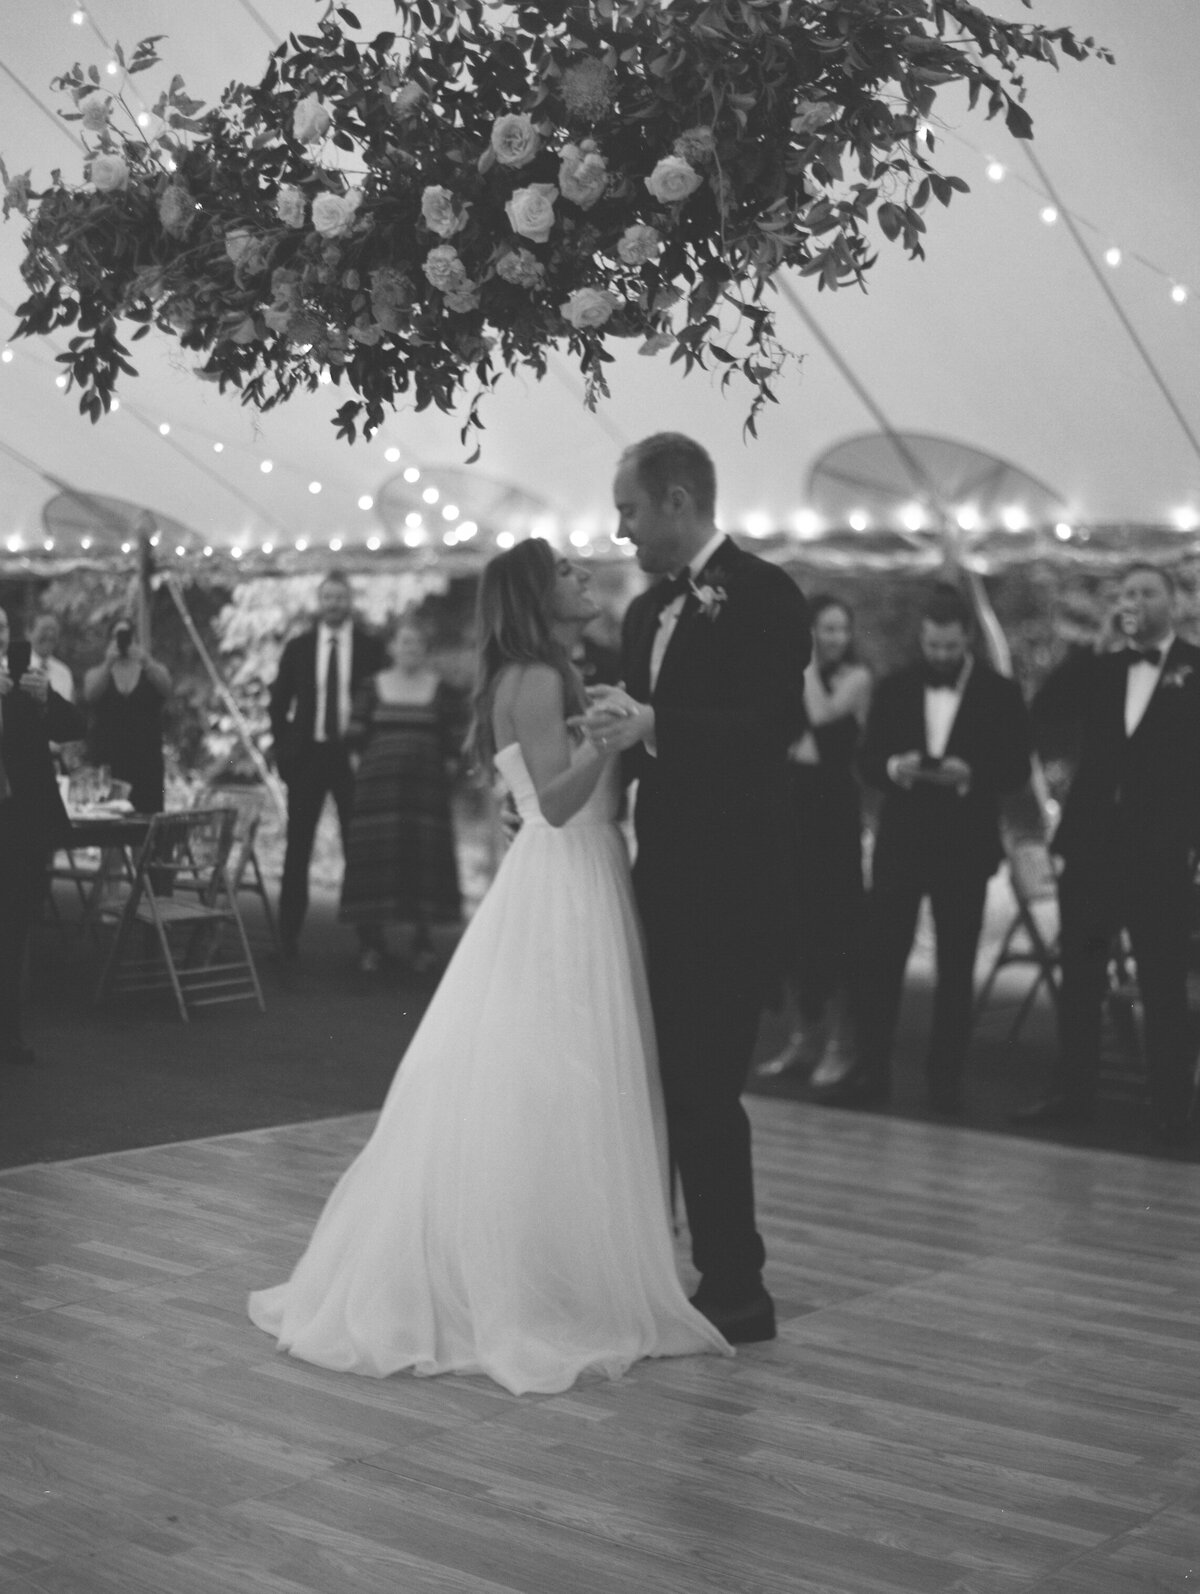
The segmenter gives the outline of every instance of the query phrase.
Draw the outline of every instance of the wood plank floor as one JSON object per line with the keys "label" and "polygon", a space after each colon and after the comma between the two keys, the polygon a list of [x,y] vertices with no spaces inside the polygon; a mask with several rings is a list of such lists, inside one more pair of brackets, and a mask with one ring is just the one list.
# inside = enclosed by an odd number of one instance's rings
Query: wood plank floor
{"label": "wood plank floor", "polygon": [[640,1364],[622,1382],[586,1381],[564,1396],[513,1398],[481,1378],[371,1381],[320,1371],[278,1355],[243,1315],[245,1291],[285,1276],[330,1186],[371,1126],[363,1116],[0,1173],[0,1594],[609,1594],[632,1589],[658,1594],[927,1594],[1098,1594],[1188,1589],[1200,1584],[1200,1171],[1193,1165],[1071,1150],[955,1129],[753,1099],[761,1206],[781,1320],[780,1340],[738,1356]]}

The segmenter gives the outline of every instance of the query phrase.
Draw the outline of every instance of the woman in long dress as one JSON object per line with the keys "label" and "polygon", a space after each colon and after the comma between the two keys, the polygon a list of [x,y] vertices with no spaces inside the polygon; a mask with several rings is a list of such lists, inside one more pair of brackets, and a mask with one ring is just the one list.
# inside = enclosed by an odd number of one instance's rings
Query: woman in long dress
{"label": "woman in long dress", "polygon": [[730,1351],[722,1336],[689,1303],[677,1276],[668,1213],[665,1134],[649,1003],[623,840],[616,825],[617,781],[613,760],[573,737],[567,720],[585,708],[582,684],[570,661],[570,647],[596,611],[585,571],[530,538],[488,564],[480,588],[476,742],[481,761],[498,772],[517,805],[523,825],[455,953],[395,1077],[371,1139],[334,1190],[290,1282],[250,1295],[250,1316],[291,1354],[326,1367],[383,1377],[397,1371],[484,1373],[514,1393],[564,1391],[586,1370],[617,1376],[639,1357]]}

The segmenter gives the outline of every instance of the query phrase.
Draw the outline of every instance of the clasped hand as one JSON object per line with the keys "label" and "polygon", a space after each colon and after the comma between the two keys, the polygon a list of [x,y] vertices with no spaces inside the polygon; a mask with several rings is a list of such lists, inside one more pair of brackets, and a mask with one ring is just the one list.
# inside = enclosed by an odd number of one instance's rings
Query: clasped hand
{"label": "clasped hand", "polygon": [[636,702],[621,686],[595,686],[587,689],[588,708],[585,714],[573,718],[570,723],[578,729],[598,752],[605,755],[623,752],[652,734],[654,719],[652,707]]}
{"label": "clasped hand", "polygon": [[22,675],[19,681],[14,682],[5,664],[0,663],[0,697],[8,695],[11,691],[19,689],[35,699],[40,705],[47,701],[48,685],[48,678],[45,672],[31,668]]}
{"label": "clasped hand", "polygon": [[889,763],[889,774],[896,784],[909,791],[917,783],[938,785],[953,788],[960,796],[968,792],[972,779],[971,766],[960,758],[949,756],[930,766],[920,752],[914,750],[894,757]]}

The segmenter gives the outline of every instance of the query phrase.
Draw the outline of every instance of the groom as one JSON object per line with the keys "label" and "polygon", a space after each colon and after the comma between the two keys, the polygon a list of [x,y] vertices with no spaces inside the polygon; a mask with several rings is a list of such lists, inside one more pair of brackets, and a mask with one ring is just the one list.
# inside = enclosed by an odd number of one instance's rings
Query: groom
{"label": "groom", "polygon": [[700,1286],[692,1302],[734,1343],[774,1338],[774,1306],[761,1280],[765,1254],[755,1223],[749,1123],[740,1101],[764,998],[783,937],[787,847],[786,750],[802,729],[803,677],[811,649],[807,607],[797,587],[781,570],[742,550],[715,527],[715,469],[707,453],[688,437],[665,432],[630,447],[620,459],[614,486],[619,538],[633,543],[641,570],[663,578],[635,599],[625,617],[622,652],[625,687],[637,706],[603,688],[594,689],[586,727],[596,745],[628,751],[625,773],[638,782],[634,881],[644,931],[672,1158],[680,1173]]}

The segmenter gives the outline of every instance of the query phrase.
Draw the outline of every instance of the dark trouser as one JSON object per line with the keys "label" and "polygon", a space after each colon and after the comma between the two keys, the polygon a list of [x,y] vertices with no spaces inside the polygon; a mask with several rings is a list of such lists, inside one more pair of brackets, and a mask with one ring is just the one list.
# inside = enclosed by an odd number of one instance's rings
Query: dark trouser
{"label": "dark trouser", "polygon": [[300,752],[288,769],[288,818],[286,846],[279,904],[280,936],[285,947],[297,941],[309,901],[309,872],[316,831],[327,796],[332,794],[337,809],[344,850],[352,812],[354,777],[344,743],[315,743]]}
{"label": "dark trouser", "polygon": [[1191,1105],[1194,1052],[1189,1029],[1187,986],[1191,901],[1191,872],[1186,856],[1149,859],[1119,845],[1103,858],[1071,860],[1064,869],[1059,888],[1062,966],[1057,1087],[1072,1104],[1087,1109],[1094,1103],[1099,1080],[1102,1012],[1112,940],[1121,928],[1127,929],[1136,966],[1143,1011],[1148,1082],[1153,1110],[1170,1125],[1183,1125]]}
{"label": "dark trouser", "polygon": [[796,991],[801,1018],[815,1023],[823,1017],[832,998],[848,984],[861,942],[863,900],[861,811],[858,790],[851,778],[838,769],[830,773],[819,766],[794,765],[789,768],[795,877],[793,906],[795,946]]}
{"label": "dark trouser", "polygon": [[929,897],[935,927],[937,967],[933,1017],[926,1062],[927,1081],[931,1095],[953,1098],[960,1088],[970,1038],[974,971],[989,875],[977,862],[952,854],[917,854],[880,847],[874,858],[872,886],[866,904],[862,960],[854,991],[861,1071],[869,1077],[887,1079],[903,990],[905,970],[914,939],[921,901]]}
{"label": "dark trouser", "polygon": [[42,847],[31,844],[30,836],[18,832],[12,819],[0,805],[0,1051],[19,1046],[23,1041],[21,1003],[25,955],[29,932],[38,910],[45,889],[47,857]]}
{"label": "dark trouser", "polygon": [[749,1122],[740,1099],[750,1065],[762,1003],[762,957],[748,957],[744,944],[726,959],[713,948],[695,946],[696,923],[680,914],[676,903],[641,902],[672,1163],[680,1177],[692,1241],[692,1255],[706,1299],[718,1304],[741,1304],[759,1291],[766,1250],[756,1228]]}

